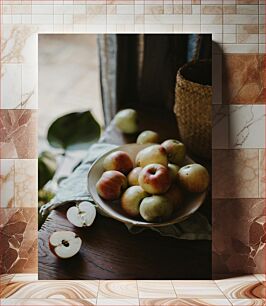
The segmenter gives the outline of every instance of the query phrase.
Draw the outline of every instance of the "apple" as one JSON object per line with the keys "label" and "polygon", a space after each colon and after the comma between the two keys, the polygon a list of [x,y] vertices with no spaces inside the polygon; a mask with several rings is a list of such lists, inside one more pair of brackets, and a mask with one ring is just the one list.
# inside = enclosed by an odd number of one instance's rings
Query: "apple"
{"label": "apple", "polygon": [[96,189],[98,193],[103,199],[108,200],[114,200],[119,199],[120,196],[123,190],[125,190],[127,186],[127,179],[124,174],[118,171],[112,170],[111,171],[107,171],[103,173],[103,174],[99,180],[96,185]]}
{"label": "apple", "polygon": [[188,191],[193,193],[195,192],[197,193],[202,192],[206,190],[209,184],[209,176],[208,172],[205,167],[199,164],[190,164],[183,167],[179,170],[179,181],[181,186]]}
{"label": "apple", "polygon": [[144,167],[145,166],[149,164],[154,164],[152,163],[160,164],[166,167],[168,163],[166,150],[160,145],[151,145],[139,151],[136,157],[136,166]]}
{"label": "apple", "polygon": [[136,142],[138,144],[156,143],[160,142],[159,141],[159,137],[158,133],[154,132],[155,131],[146,130],[139,134],[139,135]]}
{"label": "apple", "polygon": [[131,171],[128,175],[128,177],[127,175],[128,183],[130,186],[139,185],[139,182],[138,181],[139,175],[142,169],[141,167],[137,167],[132,170]]}
{"label": "apple", "polygon": [[173,183],[175,184],[172,184],[168,191],[163,195],[172,203],[174,211],[181,207],[183,203],[184,199],[183,191],[181,189],[177,184],[178,183]]}
{"label": "apple", "polygon": [[103,166],[105,170],[115,170],[121,172],[126,175],[128,173],[133,169],[133,163],[130,157],[127,152],[121,151],[115,151],[106,156],[103,163]]}
{"label": "apple", "polygon": [[115,115],[114,119],[114,123],[117,128],[124,133],[129,134],[133,134],[137,132],[138,130],[137,117],[137,113],[135,110],[131,109],[125,109],[120,111]]}
{"label": "apple", "polygon": [[148,221],[149,222],[160,222],[169,219],[172,214],[173,210],[173,208],[172,204],[165,196],[161,195],[152,195],[154,196],[147,197],[143,199],[140,205],[140,214],[144,220]]}
{"label": "apple", "polygon": [[168,164],[168,168],[169,172],[172,182],[176,182],[178,179],[178,174],[180,167],[178,165],[174,164],[170,164],[172,163]]}
{"label": "apple", "polygon": [[124,211],[130,216],[135,217],[139,215],[139,207],[141,202],[144,198],[148,196],[148,193],[143,190],[140,186],[131,186],[133,187],[129,187],[123,194],[121,200],[121,205]]}
{"label": "apple", "polygon": [[182,162],[184,160],[186,151],[185,148],[184,144],[178,141],[179,140],[170,139],[165,141],[161,144],[164,147],[167,153],[167,156],[170,163],[178,164]]}
{"label": "apple", "polygon": [[66,259],[72,257],[78,253],[80,249],[82,244],[82,240],[81,239],[78,235],[73,232],[69,231],[57,231],[53,233],[52,233],[49,240],[49,245],[50,249],[53,253],[53,254],[62,259]]}
{"label": "apple", "polygon": [[75,206],[70,207],[67,212],[67,218],[69,222],[78,227],[89,226],[92,224],[96,216],[96,210],[95,206],[92,203],[84,201],[82,202],[81,202]]}
{"label": "apple", "polygon": [[171,184],[171,180],[168,169],[165,167],[159,164],[151,164],[146,166],[145,166],[141,171],[139,175],[139,185],[147,192],[151,194],[158,194],[165,193],[169,188]]}

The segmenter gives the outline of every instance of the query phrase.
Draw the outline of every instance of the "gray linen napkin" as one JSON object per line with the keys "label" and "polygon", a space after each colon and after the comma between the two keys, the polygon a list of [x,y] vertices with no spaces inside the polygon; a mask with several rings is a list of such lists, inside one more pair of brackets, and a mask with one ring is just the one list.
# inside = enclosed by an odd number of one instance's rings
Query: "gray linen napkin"
{"label": "gray linen napkin", "polygon": [[[42,206],[40,212],[45,215],[52,210],[69,202],[73,202],[88,201],[93,202],[92,198],[88,192],[87,187],[87,178],[88,172],[92,164],[99,156],[116,147],[115,145],[97,143],[92,146],[84,160],[68,178],[62,181],[54,198],[48,203]],[[207,219],[198,212],[196,212],[186,220],[180,223],[168,226],[157,228],[150,228],[163,236],[173,237],[177,239],[196,240],[211,240],[211,227]],[[140,227],[130,226],[126,225],[128,229],[133,235],[141,232],[146,229]],[[104,215],[104,213],[98,209],[98,213]]]}

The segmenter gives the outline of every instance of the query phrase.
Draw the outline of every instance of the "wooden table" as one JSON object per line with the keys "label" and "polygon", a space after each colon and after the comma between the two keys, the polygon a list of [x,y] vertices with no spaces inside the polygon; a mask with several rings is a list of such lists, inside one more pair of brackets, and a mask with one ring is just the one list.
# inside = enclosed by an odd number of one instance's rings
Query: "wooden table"
{"label": "wooden table", "polygon": [[[67,209],[71,204],[52,211],[39,232],[39,279],[211,279],[211,241],[189,241],[163,237],[151,230],[147,230],[140,234],[134,235],[130,234],[124,224],[109,218],[98,215],[93,225],[89,228],[76,228],[69,223],[65,216]],[[65,260],[58,259],[49,251],[48,242],[50,234],[56,230],[69,230],[74,231],[82,238],[83,244],[79,253],[71,259]],[[163,139],[178,137],[174,114],[150,112],[140,112],[140,123],[141,129],[151,129],[159,132]],[[111,123],[100,141],[119,144],[135,141],[135,136],[126,137],[117,131]],[[210,219],[211,213],[210,194],[200,210]]]}

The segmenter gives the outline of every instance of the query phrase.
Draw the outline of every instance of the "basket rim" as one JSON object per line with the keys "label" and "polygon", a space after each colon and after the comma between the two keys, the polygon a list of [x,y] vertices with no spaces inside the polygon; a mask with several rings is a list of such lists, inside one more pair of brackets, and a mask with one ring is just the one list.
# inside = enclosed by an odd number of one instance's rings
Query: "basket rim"
{"label": "basket rim", "polygon": [[188,80],[181,74],[181,72],[183,69],[196,63],[211,62],[213,61],[210,59],[204,59],[202,60],[193,60],[189,62],[188,62],[178,69],[178,71],[176,77],[176,82],[179,78],[182,81],[189,83],[194,86],[201,88],[212,90],[212,85],[205,85],[195,82]]}

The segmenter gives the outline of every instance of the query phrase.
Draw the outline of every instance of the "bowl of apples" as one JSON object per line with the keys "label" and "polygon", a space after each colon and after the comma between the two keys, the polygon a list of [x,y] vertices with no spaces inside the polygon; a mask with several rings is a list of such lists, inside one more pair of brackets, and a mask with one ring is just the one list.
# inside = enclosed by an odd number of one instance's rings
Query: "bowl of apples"
{"label": "bowl of apples", "polygon": [[202,204],[206,196],[209,183],[209,175],[207,170],[201,165],[194,162],[190,157],[185,154],[185,148],[183,144],[177,140],[169,139],[160,144],[141,144],[137,143],[124,145],[118,147],[108,152],[97,159],[92,165],[88,174],[88,190],[96,204],[105,214],[115,219],[133,226],[152,227],[160,227],[178,223],[186,219],[198,209]]}

